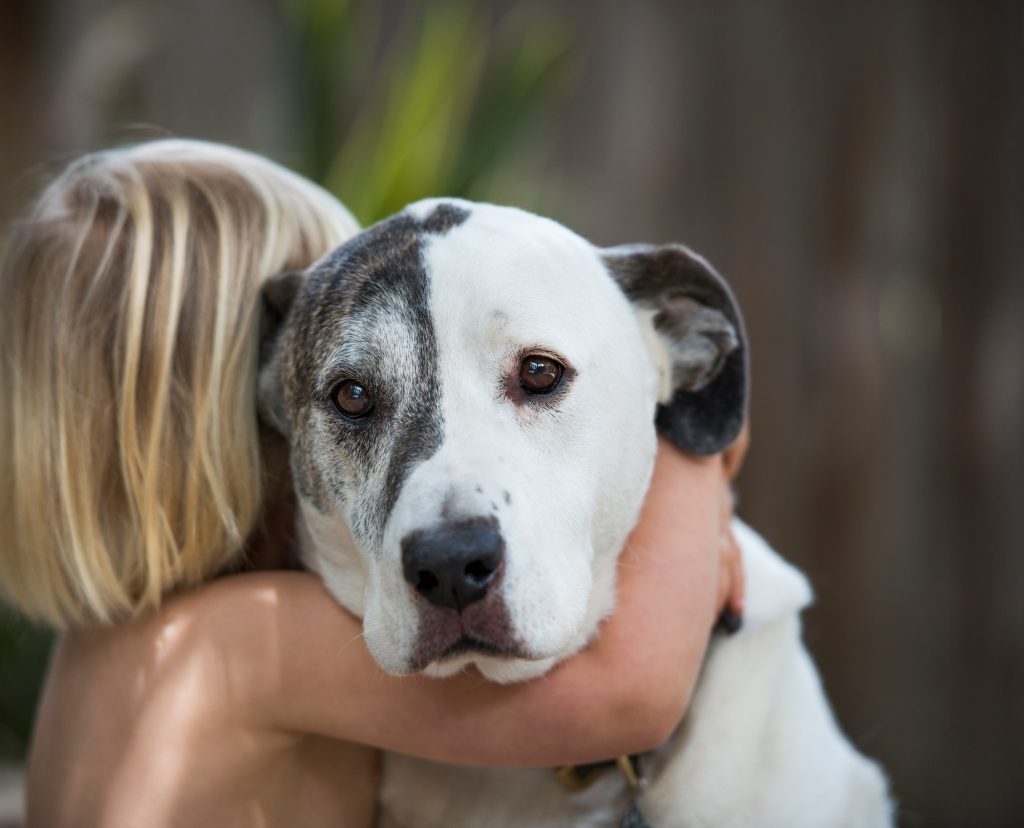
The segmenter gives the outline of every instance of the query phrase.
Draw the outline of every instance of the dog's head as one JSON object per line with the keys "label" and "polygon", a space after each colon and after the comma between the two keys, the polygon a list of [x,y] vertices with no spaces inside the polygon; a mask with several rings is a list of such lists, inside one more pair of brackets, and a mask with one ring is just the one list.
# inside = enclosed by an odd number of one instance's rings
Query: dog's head
{"label": "dog's head", "polygon": [[302,514],[304,558],[345,606],[363,617],[367,645],[385,671],[448,674],[472,661],[492,680],[514,680],[535,675],[582,646],[613,603],[615,557],[635,521],[648,482],[655,450],[655,422],[683,451],[713,454],[733,441],[742,425],[746,395],[746,351],[740,316],[728,287],[703,260],[681,246],[596,248],[558,223],[511,208],[449,200],[420,202],[362,233],[302,274],[282,276],[267,285],[260,393],[261,415],[288,438]]}

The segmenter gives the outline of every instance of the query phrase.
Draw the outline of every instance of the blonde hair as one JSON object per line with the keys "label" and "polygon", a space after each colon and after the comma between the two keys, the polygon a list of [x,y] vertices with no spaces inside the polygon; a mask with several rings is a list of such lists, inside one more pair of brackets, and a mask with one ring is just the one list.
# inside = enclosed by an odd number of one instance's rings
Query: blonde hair
{"label": "blonde hair", "polygon": [[199,583],[225,567],[237,555],[256,520],[261,506],[261,464],[255,396],[258,355],[259,290],[264,279],[282,271],[303,268],[359,230],[350,213],[324,190],[262,157],[228,147],[196,141],[163,140],[90,155],[75,162],[45,190],[27,219],[14,228],[0,278],[0,593],[27,614],[56,626],[89,621],[111,621],[157,605],[168,589]]}

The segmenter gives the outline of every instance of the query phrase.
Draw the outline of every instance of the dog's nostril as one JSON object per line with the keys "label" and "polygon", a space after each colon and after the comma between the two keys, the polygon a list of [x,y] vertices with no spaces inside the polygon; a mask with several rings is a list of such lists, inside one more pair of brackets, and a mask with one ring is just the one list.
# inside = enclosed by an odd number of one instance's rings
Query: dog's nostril
{"label": "dog's nostril", "polygon": [[419,570],[417,573],[417,579],[415,585],[417,591],[424,593],[434,589],[438,586],[438,579],[434,574],[426,570]]}
{"label": "dog's nostril", "polygon": [[484,561],[477,559],[466,566],[464,572],[467,577],[478,583],[483,584],[487,582],[487,580],[493,576],[496,570],[492,567],[487,565]]}

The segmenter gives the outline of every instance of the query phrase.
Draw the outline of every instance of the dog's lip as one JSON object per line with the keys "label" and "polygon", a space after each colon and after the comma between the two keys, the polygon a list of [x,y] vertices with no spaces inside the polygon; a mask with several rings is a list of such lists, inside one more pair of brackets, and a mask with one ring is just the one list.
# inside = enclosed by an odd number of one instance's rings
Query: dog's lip
{"label": "dog's lip", "polygon": [[442,653],[432,660],[439,662],[467,654],[476,654],[494,657],[515,658],[529,658],[516,648],[505,646],[481,639],[469,634],[464,634],[445,649]]}
{"label": "dog's lip", "polygon": [[515,634],[507,608],[500,593],[493,590],[482,600],[471,604],[458,613],[451,609],[432,606],[421,600],[417,602],[420,624],[412,661],[420,670],[431,664],[439,665],[455,660],[472,660],[473,656],[502,659],[516,659],[529,658],[522,643]]}
{"label": "dog's lip", "polygon": [[442,665],[453,660],[476,656],[481,657],[512,660],[537,661],[541,659],[514,646],[500,644],[468,634],[463,634],[438,652],[428,653],[420,652],[413,666],[413,671],[420,671],[431,665]]}

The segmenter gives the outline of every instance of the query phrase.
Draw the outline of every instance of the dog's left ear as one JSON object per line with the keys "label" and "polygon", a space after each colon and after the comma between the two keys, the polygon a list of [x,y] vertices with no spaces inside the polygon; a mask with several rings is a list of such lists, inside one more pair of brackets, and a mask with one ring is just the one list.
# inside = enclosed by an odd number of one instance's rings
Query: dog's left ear
{"label": "dog's left ear", "polygon": [[728,286],[706,261],[681,245],[628,245],[599,251],[616,281],[643,317],[641,321],[654,333],[650,345],[663,376],[656,424],[682,450],[699,456],[721,452],[737,438],[745,418],[748,393],[748,362],[746,336],[738,306]]}

